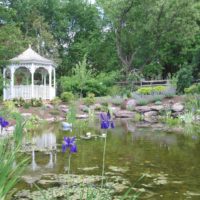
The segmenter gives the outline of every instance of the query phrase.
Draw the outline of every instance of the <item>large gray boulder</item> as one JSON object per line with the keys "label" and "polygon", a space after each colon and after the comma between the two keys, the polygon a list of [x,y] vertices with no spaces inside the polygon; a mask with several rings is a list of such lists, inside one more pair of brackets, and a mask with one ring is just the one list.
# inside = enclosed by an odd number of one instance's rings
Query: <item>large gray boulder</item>
{"label": "large gray boulder", "polygon": [[143,113],[151,111],[151,107],[149,106],[139,106],[135,107],[135,110],[138,112]]}
{"label": "large gray boulder", "polygon": [[158,118],[157,120],[158,114],[158,112],[156,111],[147,111],[149,112],[145,112],[144,115],[144,120],[151,123],[157,122]]}
{"label": "large gray boulder", "polygon": [[152,111],[156,111],[160,112],[160,111],[164,110],[164,106],[162,105],[154,105],[150,107]]}
{"label": "large gray boulder", "polygon": [[171,108],[173,112],[182,112],[184,110],[184,106],[180,103],[176,103],[172,105],[172,108]]}
{"label": "large gray boulder", "polygon": [[117,118],[133,118],[135,116],[135,112],[133,112],[125,110],[120,110],[116,112],[115,111],[114,116]]}

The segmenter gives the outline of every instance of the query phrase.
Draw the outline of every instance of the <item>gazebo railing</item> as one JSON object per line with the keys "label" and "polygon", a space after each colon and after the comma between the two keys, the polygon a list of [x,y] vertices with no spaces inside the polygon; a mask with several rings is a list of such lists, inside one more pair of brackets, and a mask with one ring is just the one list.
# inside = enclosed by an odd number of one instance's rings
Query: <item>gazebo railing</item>
{"label": "gazebo railing", "polygon": [[11,88],[9,87],[5,89],[5,100],[16,98],[20,98],[20,97],[24,99],[28,99],[35,98],[40,99],[38,98],[47,99],[52,99],[51,94],[55,94],[55,88],[48,85],[34,85],[33,95],[32,92],[32,86],[30,85],[15,85],[13,88],[13,96],[11,93]]}

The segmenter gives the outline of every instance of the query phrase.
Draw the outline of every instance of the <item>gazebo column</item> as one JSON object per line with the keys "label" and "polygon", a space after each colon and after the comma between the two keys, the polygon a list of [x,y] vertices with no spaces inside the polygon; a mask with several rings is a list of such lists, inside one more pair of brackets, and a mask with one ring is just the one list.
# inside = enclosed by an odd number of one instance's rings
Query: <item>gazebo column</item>
{"label": "gazebo column", "polygon": [[30,72],[31,72],[31,98],[34,98],[34,76],[35,70],[35,66],[32,64]]}
{"label": "gazebo column", "polygon": [[11,93],[11,97],[12,99],[15,98],[15,94],[14,91],[15,93],[14,88],[14,76],[15,70],[14,66],[11,66],[11,78],[10,85],[11,89],[10,87]]}
{"label": "gazebo column", "polygon": [[52,89],[51,91],[52,85],[52,69],[51,67],[48,71],[49,75],[49,99],[53,98],[52,97]]}
{"label": "gazebo column", "polygon": [[54,98],[56,95],[56,73],[54,68],[53,72],[54,70]]}
{"label": "gazebo column", "polygon": [[6,87],[5,89],[6,85],[5,81],[6,75],[6,70],[7,69],[3,68],[3,100],[6,100],[7,99],[6,92]]}

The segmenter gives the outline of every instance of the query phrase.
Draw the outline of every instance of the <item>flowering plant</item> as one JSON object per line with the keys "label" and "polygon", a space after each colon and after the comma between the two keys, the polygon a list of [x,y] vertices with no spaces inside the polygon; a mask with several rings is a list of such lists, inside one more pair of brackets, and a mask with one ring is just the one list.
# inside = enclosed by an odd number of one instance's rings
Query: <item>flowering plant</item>
{"label": "flowering plant", "polygon": [[68,149],[69,149],[69,153],[76,153],[77,151],[77,147],[75,143],[75,139],[77,138],[73,137],[66,137],[65,135],[64,140],[64,141],[62,145],[62,152],[66,152],[67,150]]}
{"label": "flowering plant", "polygon": [[3,131],[3,128],[7,127],[9,124],[8,120],[7,122],[3,117],[0,117],[0,120],[1,132]]}
{"label": "flowering plant", "polygon": [[101,129],[115,128],[114,127],[114,123],[112,119],[111,118],[110,112],[108,110],[107,114],[103,113],[100,114],[101,125]]}
{"label": "flowering plant", "polygon": [[70,166],[71,154],[76,153],[77,153],[77,147],[75,143],[76,138],[74,137],[66,137],[65,135],[64,140],[62,146],[62,151],[63,153],[67,151],[69,149],[68,165],[68,175],[70,172]]}

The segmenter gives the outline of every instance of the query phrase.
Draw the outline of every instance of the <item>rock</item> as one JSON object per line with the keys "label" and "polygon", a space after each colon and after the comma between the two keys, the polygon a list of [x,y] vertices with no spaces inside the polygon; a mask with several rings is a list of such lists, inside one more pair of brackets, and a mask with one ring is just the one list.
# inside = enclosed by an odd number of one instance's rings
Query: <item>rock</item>
{"label": "rock", "polygon": [[77,114],[76,117],[78,119],[85,119],[89,117],[89,115],[87,114]]}
{"label": "rock", "polygon": [[151,107],[147,106],[138,106],[136,108],[135,106],[135,110],[138,112],[143,113],[150,111],[151,111]]}
{"label": "rock", "polygon": [[91,106],[91,108],[95,110],[101,110],[102,105],[99,103],[97,103]]}
{"label": "rock", "polygon": [[64,109],[68,109],[68,106],[66,105],[62,105],[64,104],[60,105],[59,107],[61,110]]}
{"label": "rock", "polygon": [[184,110],[184,106],[180,103],[176,103],[172,105],[172,111],[176,112],[180,112]]}
{"label": "rock", "polygon": [[164,106],[162,105],[155,105],[150,107],[152,111],[158,111],[159,112],[164,109]]}
{"label": "rock", "polygon": [[134,99],[130,99],[126,101],[126,109],[130,110],[134,110],[137,103],[136,102]]}
{"label": "rock", "polygon": [[110,109],[113,113],[117,112],[121,110],[119,107],[113,106],[111,107],[110,108]]}
{"label": "rock", "polygon": [[53,109],[54,107],[54,106],[50,104],[46,104],[46,106],[45,104],[46,108]]}
{"label": "rock", "polygon": [[79,107],[81,111],[85,112],[89,112],[89,107],[85,105],[80,105],[80,107]]}
{"label": "rock", "polygon": [[69,109],[67,108],[62,108],[61,111],[65,113],[68,113]]}
{"label": "rock", "polygon": [[125,110],[120,110],[116,112],[114,112],[114,116],[117,118],[133,118],[135,116],[135,112],[133,112]]}
{"label": "rock", "polygon": [[33,115],[30,113],[21,113],[22,117],[27,118],[31,117]]}
{"label": "rock", "polygon": [[151,123],[157,122],[157,118],[158,112],[156,111],[148,111],[150,112],[145,112],[144,115],[144,120]]}

